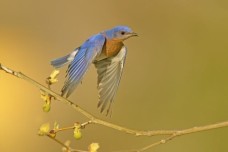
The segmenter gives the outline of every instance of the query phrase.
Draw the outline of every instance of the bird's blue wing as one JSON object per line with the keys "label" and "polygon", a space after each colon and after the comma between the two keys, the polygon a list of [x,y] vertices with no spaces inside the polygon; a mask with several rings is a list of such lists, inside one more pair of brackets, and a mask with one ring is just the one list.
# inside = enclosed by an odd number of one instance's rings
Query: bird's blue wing
{"label": "bird's blue wing", "polygon": [[102,50],[105,41],[105,37],[103,35],[99,34],[98,34],[91,37],[80,47],[79,48],[77,53],[74,58],[74,59],[69,66],[67,72],[66,78],[67,78],[64,85],[62,89],[62,96],[66,95],[67,98],[72,92],[73,92],[77,85],[81,82],[83,77],[87,70],[90,64],[92,63],[96,56],[100,54]]}
{"label": "bird's blue wing", "polygon": [[95,67],[97,68],[98,78],[98,82],[99,100],[98,107],[101,107],[101,111],[102,113],[107,106],[108,103],[109,105],[107,109],[107,114],[111,113],[110,112],[111,105],[118,88],[122,73],[124,66],[125,61],[127,52],[127,50],[125,46],[123,46],[120,51],[116,56],[105,59],[95,62]]}

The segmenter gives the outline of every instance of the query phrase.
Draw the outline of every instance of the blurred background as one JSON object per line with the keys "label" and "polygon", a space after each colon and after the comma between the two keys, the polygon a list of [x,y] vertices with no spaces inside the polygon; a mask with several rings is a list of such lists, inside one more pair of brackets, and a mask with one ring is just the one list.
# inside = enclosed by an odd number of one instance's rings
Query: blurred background
{"label": "blurred background", "polygon": [[[65,55],[81,44],[90,36],[104,30],[109,29],[117,25],[129,25],[140,37],[128,39],[125,43],[129,50],[123,75],[113,108],[113,113],[111,118],[103,116],[96,107],[98,100],[98,96],[96,88],[96,70],[92,65],[83,82],[69,99],[101,119],[134,129],[145,130],[170,129],[180,129],[203,125],[228,120],[228,45],[227,41],[228,29],[228,0],[222,0],[144,0],[136,1],[126,0],[104,1],[106,0],[94,1],[72,0],[63,1],[59,0],[40,1],[28,0],[0,0],[0,63],[16,70],[21,71],[44,85],[45,79],[53,69],[49,64],[52,59]],[[29,151],[38,152],[61,151],[61,146],[46,137],[38,137],[37,132],[41,124],[48,122],[52,124],[57,121],[61,127],[70,126],[75,122],[85,122],[87,119],[67,105],[60,102],[53,102],[51,111],[47,114],[42,111],[43,102],[40,98],[40,90],[25,81],[0,72],[0,152],[25,152]],[[67,131],[57,135],[63,141],[72,140],[72,147],[79,149],[86,149],[91,142],[98,142],[101,146],[100,151],[105,152],[143,147],[162,138],[163,137],[136,137],[97,125],[91,125],[82,131],[83,136],[81,140],[73,140],[73,131]],[[178,151],[193,152],[228,152],[228,128],[214,130],[192,134],[180,137],[164,145],[159,146],[147,151],[160,152],[174,152]],[[53,86],[53,90],[59,93],[63,85],[66,67],[61,70],[58,83]]]}

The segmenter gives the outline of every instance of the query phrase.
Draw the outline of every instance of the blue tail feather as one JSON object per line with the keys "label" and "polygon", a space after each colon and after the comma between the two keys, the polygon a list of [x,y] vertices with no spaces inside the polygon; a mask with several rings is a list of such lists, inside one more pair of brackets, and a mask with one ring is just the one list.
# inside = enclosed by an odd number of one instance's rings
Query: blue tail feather
{"label": "blue tail feather", "polygon": [[65,65],[73,61],[73,60],[75,56],[78,51],[78,49],[74,49],[76,50],[71,53],[65,56],[55,59],[51,61],[51,65],[55,67],[56,68],[60,68]]}

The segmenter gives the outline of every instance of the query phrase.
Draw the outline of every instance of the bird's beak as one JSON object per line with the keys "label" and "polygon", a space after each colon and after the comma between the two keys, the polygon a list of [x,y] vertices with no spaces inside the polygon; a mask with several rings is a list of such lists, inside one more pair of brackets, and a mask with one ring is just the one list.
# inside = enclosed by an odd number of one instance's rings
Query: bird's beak
{"label": "bird's beak", "polygon": [[134,32],[128,32],[130,33],[126,33],[125,38],[122,40],[125,40],[129,38],[134,36],[138,36],[138,34]]}
{"label": "bird's beak", "polygon": [[138,34],[134,32],[128,34],[132,37],[135,36],[138,36]]}

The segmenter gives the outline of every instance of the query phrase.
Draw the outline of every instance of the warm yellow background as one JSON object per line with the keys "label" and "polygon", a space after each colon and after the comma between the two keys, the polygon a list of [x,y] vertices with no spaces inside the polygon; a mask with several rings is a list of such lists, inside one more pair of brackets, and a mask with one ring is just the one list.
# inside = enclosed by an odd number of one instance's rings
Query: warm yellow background
{"label": "warm yellow background", "polygon": [[[92,65],[83,82],[69,99],[73,101],[100,118],[135,129],[153,130],[160,129],[176,129],[185,128],[228,120],[228,0],[144,0],[136,1],[130,0],[100,1],[68,0],[1,0],[0,5],[0,62],[16,70],[22,71],[43,84],[52,69],[48,61],[66,54],[78,46],[91,35],[117,25],[128,25],[141,37],[129,39],[125,42],[129,50],[123,76],[113,108],[113,118],[107,118],[99,113],[97,109],[96,72]],[[75,121],[83,122],[88,120],[65,104],[58,102],[54,102],[50,113],[42,113],[43,102],[40,98],[39,90],[32,85],[22,80],[0,72],[0,152],[52,152],[61,150],[60,146],[47,138],[37,137],[37,130],[42,123],[47,122],[53,123],[57,121],[61,126],[71,126]],[[130,149],[145,146],[161,138],[136,137],[122,133],[100,126],[90,126],[83,130],[83,138],[76,142],[72,137],[72,132],[68,131],[57,136],[64,141],[68,139],[73,140],[73,147],[80,149],[86,149],[91,142],[99,142],[101,147],[100,151],[106,152],[114,150]],[[185,136],[153,149],[154,152],[228,152],[228,128],[219,129]],[[59,92],[64,82],[65,68],[61,71],[60,82],[52,88]]]}

